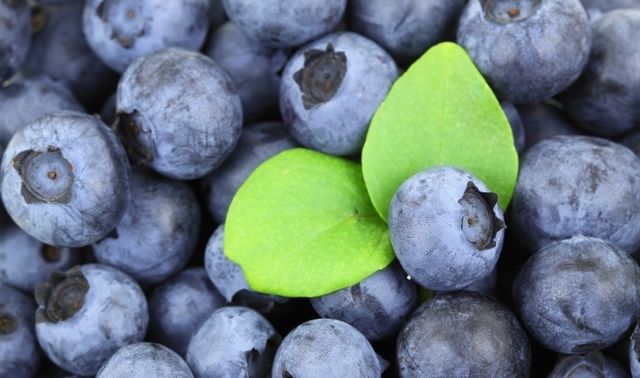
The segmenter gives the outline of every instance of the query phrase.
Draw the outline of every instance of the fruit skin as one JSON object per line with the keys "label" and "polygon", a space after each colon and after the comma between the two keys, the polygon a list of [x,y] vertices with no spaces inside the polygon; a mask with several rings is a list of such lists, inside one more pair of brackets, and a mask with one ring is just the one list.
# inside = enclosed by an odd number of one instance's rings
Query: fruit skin
{"label": "fruit skin", "polygon": [[296,140],[304,146],[333,155],[350,155],[360,153],[371,118],[398,76],[398,70],[391,56],[375,43],[352,32],[337,32],[316,40],[297,51],[285,66],[280,87],[280,108],[283,120]]}
{"label": "fruit skin", "polygon": [[79,262],[79,251],[66,248],[58,248],[45,245],[28,235],[17,226],[11,224],[3,226],[0,230],[0,282],[18,289],[31,295],[37,283],[46,280],[50,273],[59,270],[66,270]]}
{"label": "fruit skin", "polygon": [[283,50],[266,47],[250,39],[232,22],[226,22],[214,33],[209,41],[205,50],[207,55],[213,59],[231,78],[241,99],[243,110],[243,116],[245,123],[266,119],[273,114],[277,114],[278,96],[280,81],[279,73],[286,63],[288,58],[287,53]]}
{"label": "fruit skin", "polygon": [[560,98],[568,115],[582,128],[591,133],[604,136],[619,136],[634,129],[640,122],[640,110],[637,105],[640,101],[640,47],[636,42],[640,37],[640,9],[621,9],[607,13],[593,24],[593,45],[589,62],[582,75]]}
{"label": "fruit skin", "polygon": [[[437,167],[419,173],[406,180],[399,188],[393,196],[389,212],[389,231],[394,251],[401,265],[416,283],[431,290],[446,291],[461,289],[490,274],[494,268],[501,252],[504,236],[504,218],[500,209],[496,204],[497,196],[493,194],[487,194],[494,199],[490,202],[480,193],[489,193],[487,187],[477,178],[458,168],[452,167]],[[481,211],[477,213],[462,203],[467,198],[481,202]],[[477,189],[468,191],[470,182]]]}
{"label": "fruit skin", "polygon": [[457,21],[466,2],[465,0],[451,0],[447,1],[431,0],[422,1],[404,0],[391,2],[383,0],[352,0],[349,5],[349,17],[352,30],[374,41],[384,48],[395,58],[397,62],[406,64],[414,61],[432,46],[446,38],[451,29]]}
{"label": "fruit skin", "polygon": [[397,263],[393,263],[387,267],[373,274],[354,286],[344,289],[316,298],[311,298],[311,303],[316,312],[322,317],[344,321],[357,329],[370,341],[380,340],[393,336],[406,320],[417,304],[417,292],[416,285],[408,279],[406,274]]}
{"label": "fruit skin", "polygon": [[18,71],[25,60],[29,51],[31,44],[31,14],[29,6],[26,0],[16,0],[14,1],[4,1],[0,2],[0,17],[5,21],[0,24],[0,82],[3,82],[11,77],[14,73]]}
{"label": "fruit skin", "polygon": [[119,82],[117,94],[118,131],[123,138],[132,159],[147,166],[168,177],[184,180],[202,177],[219,166],[233,150],[239,138],[242,124],[242,110],[240,100],[229,77],[215,62],[203,54],[175,48],[170,48],[140,58],[130,65]]}
{"label": "fruit skin", "polygon": [[287,132],[283,124],[279,122],[262,122],[256,124],[243,127],[238,144],[232,153],[221,166],[202,179],[202,189],[205,195],[207,206],[215,221],[220,223],[224,222],[230,204],[236,192],[253,171],[263,162],[282,151],[299,146]]}
{"label": "fruit skin", "polygon": [[597,19],[607,12],[623,8],[640,8],[640,0],[581,0],[581,2],[589,14],[589,16],[592,21]]}
{"label": "fruit skin", "polygon": [[[464,47],[492,87],[506,99],[514,103],[533,102],[548,98],[560,92],[570,85],[581,73],[587,62],[591,46],[591,34],[589,21],[585,10],[578,0],[543,0],[537,5],[531,1],[524,2],[513,0],[502,2],[487,2],[479,0],[470,0],[462,13],[457,34],[458,43]],[[510,18],[506,11],[518,10],[518,15]]]}
{"label": "fruit skin", "polygon": [[193,336],[188,347],[186,359],[196,378],[216,376],[235,377],[264,377],[268,374],[280,337],[271,324],[257,312],[249,308],[233,307],[223,307],[212,313]]}
{"label": "fruit skin", "polygon": [[628,353],[630,370],[633,377],[640,377],[640,328],[637,324],[630,338]]}
{"label": "fruit skin", "polygon": [[509,213],[509,224],[512,228],[513,235],[532,253],[552,242],[580,234],[605,239],[628,253],[633,253],[640,245],[640,158],[622,145],[600,138],[577,136],[558,136],[541,142],[529,149],[524,156]]}
{"label": "fruit skin", "polygon": [[514,140],[514,144],[518,153],[521,154],[524,152],[526,144],[526,135],[523,123],[517,108],[512,103],[508,102],[501,102],[501,106],[510,125],[512,130]]}
{"label": "fruit skin", "polygon": [[114,231],[92,246],[95,258],[100,263],[113,266],[128,274],[141,284],[158,284],[182,270],[192,255],[199,236],[201,216],[198,200],[190,186],[186,183],[162,177],[142,168],[132,170],[130,202],[122,219]]}
{"label": "fruit skin", "polygon": [[149,0],[142,2],[135,0],[86,0],[83,16],[83,31],[88,43],[103,62],[115,71],[122,72],[136,59],[168,47],[178,47],[190,50],[199,50],[204,43],[209,23],[208,13],[210,0],[176,0],[168,2],[161,0]]}
{"label": "fruit skin", "polygon": [[623,138],[620,141],[621,144],[633,151],[636,155],[640,155],[640,131],[636,131],[627,135]]}
{"label": "fruit skin", "polygon": [[245,306],[250,307],[262,313],[266,313],[272,310],[276,303],[281,303],[287,300],[284,298],[258,293],[251,290],[246,280],[241,267],[237,264],[226,257],[223,247],[224,229],[224,225],[220,225],[216,229],[208,241],[205,251],[204,262],[206,271],[210,280],[217,289],[227,301],[236,305]]}
{"label": "fruit skin", "polygon": [[34,18],[42,17],[43,26],[34,33],[32,44],[23,67],[28,72],[46,74],[52,78],[67,83],[77,98],[86,106],[92,109],[97,109],[104,100],[115,88],[117,77],[94,53],[87,43],[82,30],[82,17],[84,6],[84,1],[70,1],[65,4],[61,3],[55,6],[47,6],[39,8],[40,13],[36,12]]}
{"label": "fruit skin", "polygon": [[557,135],[579,135],[580,133],[561,111],[558,107],[547,103],[534,103],[530,104],[524,104],[516,107],[523,123],[524,129],[526,136],[526,144],[525,151],[542,140],[551,138]]}
{"label": "fruit skin", "polygon": [[98,372],[96,378],[118,378],[122,377],[141,378],[151,377],[162,378],[193,378],[193,374],[184,360],[172,350],[159,344],[144,342],[140,342],[124,346],[111,356]]}
{"label": "fruit skin", "polygon": [[628,374],[623,367],[614,360],[604,356],[601,352],[595,351],[584,356],[578,355],[560,356],[553,369],[549,374],[547,378],[573,378],[595,376],[606,378],[627,378]]}
{"label": "fruit skin", "polygon": [[0,283],[0,377],[29,378],[34,376],[41,362],[41,354],[34,331],[34,323],[35,303],[20,292]]}
{"label": "fruit skin", "polygon": [[335,29],[345,12],[347,0],[309,0],[302,2],[292,2],[285,0],[264,0],[257,2],[250,0],[222,0],[227,15],[248,37],[265,46],[280,48],[295,47],[312,40]]}
{"label": "fruit skin", "polygon": [[608,347],[615,343],[634,322],[640,311],[640,268],[630,256],[613,245],[600,239],[580,236],[551,244],[531,256],[519,272],[513,285],[512,292],[515,307],[526,327],[537,340],[546,347],[557,352],[567,354],[583,354]]}
{"label": "fruit skin", "polygon": [[340,377],[364,378],[381,376],[379,361],[373,349],[365,337],[353,327],[341,321],[332,319],[315,319],[303,323],[290,332],[283,340],[279,347],[274,359],[271,377],[275,378],[286,377],[303,377],[307,378]]}
{"label": "fruit skin", "polygon": [[[55,246],[70,247],[86,246],[102,238],[112,231],[124,214],[129,200],[130,181],[130,168],[125,152],[112,130],[92,116],[75,112],[64,111],[47,114],[26,126],[16,133],[7,147],[2,160],[2,180],[0,184],[2,199],[7,211],[15,223],[32,236],[44,243]],[[30,164],[38,156],[51,156],[57,165],[51,170],[37,171],[40,175],[28,176],[39,180],[22,180],[20,169],[52,167],[47,164],[38,164],[37,160]],[[54,193],[54,197],[38,198],[35,193]],[[38,191],[26,187],[36,184],[40,185]]]}
{"label": "fruit skin", "polygon": [[[46,285],[40,285],[36,290],[36,299],[39,305],[36,315],[36,334],[40,345],[49,358],[57,365],[76,375],[94,375],[105,361],[117,350],[124,345],[142,340],[146,333],[148,322],[148,309],[144,294],[136,282],[124,273],[114,268],[99,264],[86,264],[67,271],[65,276],[60,273],[51,277],[49,283],[53,288],[57,279],[80,274],[85,278],[88,289],[84,295],[81,307],[69,318],[55,322],[46,315],[51,310],[50,305],[53,294],[48,292]],[[62,306],[70,304],[63,301]]]}
{"label": "fruit skin", "polygon": [[0,143],[7,145],[15,133],[22,128],[47,113],[65,110],[83,112],[83,108],[70,91],[62,82],[56,81],[44,75],[30,75],[13,81],[0,89]]}
{"label": "fruit skin", "polygon": [[418,307],[398,335],[396,350],[399,373],[400,377],[423,377],[427,375],[437,377],[455,377],[466,376],[489,377],[529,377],[531,362],[531,351],[526,333],[516,318],[507,307],[490,297],[473,292],[459,291],[439,294]]}
{"label": "fruit skin", "polygon": [[149,309],[150,315],[149,334],[151,339],[169,347],[181,356],[185,355],[189,341],[202,322],[214,311],[225,305],[226,301],[210,282],[203,267],[187,269],[154,289],[149,298]]}

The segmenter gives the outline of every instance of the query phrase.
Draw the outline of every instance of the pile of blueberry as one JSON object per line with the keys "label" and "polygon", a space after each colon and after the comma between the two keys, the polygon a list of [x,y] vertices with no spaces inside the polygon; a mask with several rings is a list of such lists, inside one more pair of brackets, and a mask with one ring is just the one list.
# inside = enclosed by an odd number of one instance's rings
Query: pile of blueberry
{"label": "pile of blueberry", "polygon": [[[0,377],[268,377],[279,378],[336,377],[640,377],[640,265],[640,126],[640,0],[0,0],[0,145],[4,151],[0,171]],[[370,121],[397,78],[430,47],[442,41],[455,41],[466,50],[499,99],[511,126],[520,161],[519,179],[509,209],[500,209],[497,195],[472,173],[453,166],[434,167],[410,177],[395,191],[388,214],[389,235],[397,260],[356,285],[317,298],[287,298],[251,290],[240,267],[226,257],[223,248],[225,218],[234,194],[259,164],[282,151],[300,146],[358,161]]]}

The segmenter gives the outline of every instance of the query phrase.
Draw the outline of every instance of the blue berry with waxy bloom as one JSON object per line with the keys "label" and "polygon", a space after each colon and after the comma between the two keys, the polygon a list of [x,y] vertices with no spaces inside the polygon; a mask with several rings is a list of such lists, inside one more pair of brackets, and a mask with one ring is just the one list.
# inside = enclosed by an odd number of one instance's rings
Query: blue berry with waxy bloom
{"label": "blue berry with waxy bloom", "polygon": [[356,32],[373,40],[383,47],[401,63],[410,63],[419,57],[432,46],[446,38],[456,23],[467,0],[450,0],[446,1],[436,0],[417,1],[409,0],[390,1],[386,0],[351,0],[349,7],[350,26]]}
{"label": "blue berry with waxy bloom", "polygon": [[36,334],[40,345],[49,358],[57,365],[76,375],[94,375],[105,361],[117,350],[124,345],[142,340],[146,333],[148,322],[148,314],[146,298],[137,283],[124,273],[114,268],[99,264],[89,264],[75,267],[65,272],[54,272],[47,281],[38,285],[35,294],[36,300],[39,306],[36,313]]}
{"label": "blue berry with waxy bloom", "polygon": [[522,120],[520,116],[517,108],[511,103],[506,101],[501,103],[501,106],[509,123],[512,130],[515,148],[519,154],[523,153],[525,149],[526,145],[526,138],[524,126]]}
{"label": "blue berry with waxy bloom", "polygon": [[0,283],[0,377],[29,378],[34,376],[41,362],[41,354],[34,331],[34,324],[35,302],[18,291]]}
{"label": "blue berry with waxy bloom", "polygon": [[179,47],[191,50],[199,50],[204,42],[209,24],[208,13],[210,0],[173,0],[168,2],[163,0],[86,0],[83,17],[83,30],[88,43],[94,51],[108,66],[122,73],[135,59],[169,47]]}
{"label": "blue berry with waxy bloom", "polygon": [[44,6],[34,8],[33,23],[42,23],[34,32],[32,44],[23,68],[28,72],[45,74],[57,80],[65,82],[71,89],[80,102],[93,109],[97,108],[104,99],[116,88],[117,76],[94,53],[87,43],[82,30],[82,17],[84,6],[84,1],[68,1],[67,3],[54,6]]}
{"label": "blue berry with waxy bloom", "polygon": [[84,110],[67,87],[63,83],[54,80],[44,75],[29,75],[12,81],[0,89],[0,143],[6,145],[17,131],[47,113],[65,110],[83,112]]}
{"label": "blue berry with waxy bloom", "polygon": [[3,82],[11,77],[14,73],[18,71],[25,60],[31,45],[31,14],[29,5],[26,0],[5,0],[0,3],[0,17],[3,21],[0,25],[0,82]]}
{"label": "blue berry with waxy bloom", "polygon": [[531,253],[554,241],[561,240],[580,234],[604,239],[611,242],[628,253],[632,253],[640,247],[640,158],[624,146],[604,139],[579,136],[558,136],[541,142],[529,149],[524,157],[510,208],[509,220],[514,234]]}
{"label": "blue berry with waxy bloom", "polygon": [[312,378],[335,377],[372,378],[381,377],[381,370],[377,355],[368,341],[361,333],[347,323],[332,319],[314,319],[301,324],[288,334],[283,340],[275,356],[271,377],[297,377]]}
{"label": "blue berry with waxy bloom", "polygon": [[151,339],[169,347],[182,356],[185,355],[189,341],[202,322],[214,311],[225,305],[226,301],[215,288],[210,281],[204,269],[200,267],[187,269],[154,289],[149,296],[149,311],[150,315],[149,334]]}
{"label": "blue berry with waxy bloom", "polygon": [[190,341],[187,352],[186,359],[196,378],[202,378],[214,376],[231,377],[265,377],[269,373],[275,352],[280,341],[280,337],[271,324],[256,311],[248,308],[231,306],[221,308],[212,313],[209,317],[199,328]]}
{"label": "blue berry with waxy bloom", "polygon": [[517,106],[518,113],[522,121],[526,138],[526,150],[541,141],[559,135],[580,135],[581,133],[563,113],[557,104],[543,103],[534,103],[530,104],[525,104]]}
{"label": "blue berry with waxy bloom", "polygon": [[5,151],[1,166],[2,180],[0,186],[3,203],[7,211],[15,223],[32,236],[44,243],[55,246],[77,247],[88,245],[104,237],[113,230],[124,214],[129,201],[130,167],[124,150],[112,130],[94,117],[81,113],[65,111],[47,114],[19,130],[11,140]]}
{"label": "blue berry with waxy bloom", "polygon": [[355,327],[370,341],[385,339],[395,334],[408,317],[417,304],[417,290],[415,284],[407,279],[407,275],[397,263],[393,263],[387,267],[373,274],[354,286],[347,288],[319,297],[310,299],[312,306],[320,316],[343,321]]}
{"label": "blue berry with waxy bloom", "polygon": [[490,274],[494,269],[502,248],[505,226],[502,212],[497,203],[497,195],[490,192],[483,182],[463,170],[453,167],[438,167],[421,172],[407,179],[394,194],[389,211],[389,228],[391,240],[396,256],[405,270],[419,285],[432,290],[445,291],[461,289]]}
{"label": "blue berry with waxy bloom", "polygon": [[583,354],[613,345],[636,320],[636,316],[640,313],[640,268],[630,256],[613,245],[600,239],[580,236],[551,244],[531,256],[519,272],[513,285],[512,294],[515,307],[525,325],[533,336],[546,347],[557,352],[567,354]]}
{"label": "blue berry with waxy bloom", "polygon": [[629,349],[629,364],[632,376],[635,377],[640,377],[640,327],[636,324],[635,328],[630,338]]}
{"label": "blue berry with waxy bloom", "polygon": [[584,355],[574,355],[560,356],[553,369],[546,378],[570,378],[591,377],[614,378],[625,378],[629,377],[628,372],[617,362],[611,358],[604,356],[600,351],[594,351]]}
{"label": "blue berry with waxy bloom", "polygon": [[205,252],[205,269],[210,280],[227,301],[236,305],[245,306],[250,307],[264,313],[271,311],[275,305],[286,301],[285,298],[258,293],[251,290],[246,280],[241,267],[237,264],[225,256],[223,247],[224,229],[224,225],[220,225],[216,229],[208,241]]}
{"label": "blue berry with waxy bloom", "polygon": [[258,2],[251,0],[222,0],[227,15],[248,37],[265,46],[281,48],[299,46],[335,29],[342,18],[347,4],[347,0],[311,0],[291,2],[284,0],[262,0]]}
{"label": "blue berry with waxy bloom", "polygon": [[199,203],[192,189],[187,183],[166,178],[142,168],[132,170],[130,202],[122,219],[114,231],[92,246],[95,258],[100,263],[113,266],[128,274],[141,284],[157,284],[177,273],[186,265],[194,250],[200,232],[201,215]]}
{"label": "blue berry with waxy bloom", "polygon": [[212,36],[206,49],[206,54],[219,64],[222,69],[229,74],[236,88],[242,103],[244,122],[247,123],[263,119],[278,112],[278,94],[280,82],[280,73],[289,58],[284,50],[268,48],[249,38],[232,22],[225,22]]}
{"label": "blue berry with waxy bloom", "polygon": [[50,273],[59,270],[66,270],[77,264],[80,256],[79,251],[68,248],[53,247],[42,243],[31,237],[15,225],[9,224],[0,229],[0,282],[31,294],[34,290],[37,283],[46,280]]}
{"label": "blue berry with waxy bloom", "polygon": [[506,99],[514,103],[533,102],[554,96],[569,86],[580,74],[587,63],[591,46],[591,36],[590,25],[587,14],[579,0],[507,0],[503,1],[481,0],[470,0],[462,14],[457,33],[457,40],[467,51],[476,65],[496,91]]}
{"label": "blue berry with waxy bloom", "polygon": [[602,15],[606,13],[617,9],[628,8],[640,8],[640,0],[580,0],[583,5],[589,14],[591,21],[599,19]]}
{"label": "blue berry with waxy bloom", "polygon": [[122,377],[137,378],[145,378],[149,377],[160,378],[193,378],[193,374],[186,363],[180,356],[170,349],[158,344],[146,342],[140,342],[124,346],[114,353],[100,369],[95,378],[118,378]]}
{"label": "blue berry with waxy bloom", "polygon": [[608,12],[593,24],[593,46],[588,64],[581,76],[560,98],[568,115],[575,121],[578,126],[593,134],[608,136],[619,136],[631,131],[640,124],[640,89],[640,52],[640,45],[636,42],[640,37],[640,8],[636,9],[622,9]]}
{"label": "blue berry with waxy bloom", "polygon": [[294,141],[280,122],[263,122],[257,124],[245,126],[242,131],[238,144],[224,164],[207,176],[202,179],[202,186],[208,208],[215,221],[222,223],[225,219],[228,209],[235,194],[239,188],[249,176],[261,163],[280,152],[292,148],[297,147],[297,143]]}
{"label": "blue berry with waxy bloom", "polygon": [[413,314],[400,332],[397,340],[396,349],[399,374],[402,378],[431,376],[438,377],[459,377],[463,376],[482,377],[529,377],[531,363],[531,350],[526,334],[516,317],[506,306],[487,296],[472,292],[459,291],[439,294],[423,303]]}
{"label": "blue berry with waxy bloom", "polygon": [[146,165],[166,176],[177,179],[193,179],[201,177],[217,168],[233,150],[239,138],[242,124],[242,109],[240,99],[228,75],[211,59],[203,54],[176,48],[170,48],[142,57],[129,66],[119,82],[117,96],[117,111],[119,118],[115,129],[120,133],[133,161]]}
{"label": "blue berry with waxy bloom", "polygon": [[283,73],[280,90],[280,108],[283,120],[295,138],[304,146],[323,152],[336,155],[350,155],[360,153],[371,118],[398,76],[398,70],[392,58],[379,46],[370,40],[352,32],[336,32],[315,41],[301,48],[288,62]]}

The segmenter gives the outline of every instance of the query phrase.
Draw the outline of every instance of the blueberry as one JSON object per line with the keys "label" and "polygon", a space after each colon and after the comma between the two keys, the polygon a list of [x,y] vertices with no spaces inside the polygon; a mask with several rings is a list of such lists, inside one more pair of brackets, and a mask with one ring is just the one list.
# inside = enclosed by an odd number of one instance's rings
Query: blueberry
{"label": "blueberry", "polygon": [[640,0],[581,0],[581,2],[585,8],[588,12],[591,19],[595,20],[601,17],[605,13],[614,10],[624,8],[640,8]]}
{"label": "blueberry", "polygon": [[408,0],[398,1],[378,0],[351,0],[349,9],[351,26],[354,31],[371,39],[383,47],[401,63],[410,63],[419,57],[429,48],[447,37],[451,29],[456,23],[467,0],[451,0],[445,1],[437,0],[415,1]]}
{"label": "blueberry", "polygon": [[184,360],[172,350],[161,345],[153,343],[142,342],[125,345],[117,351],[100,369],[97,374],[96,378],[118,378],[122,377],[137,378],[144,378],[148,377],[161,378],[193,378],[193,374]]}
{"label": "blueberry", "polygon": [[630,338],[629,349],[629,362],[631,373],[633,377],[640,377],[640,328],[637,324]]}
{"label": "blueberry", "polygon": [[149,307],[150,317],[149,332],[152,339],[169,347],[184,357],[190,339],[200,325],[212,312],[226,304],[225,300],[212,284],[203,268],[189,268],[155,289],[149,297]]}
{"label": "blueberry", "polygon": [[513,104],[509,102],[502,102],[501,106],[510,125],[512,130],[514,141],[515,146],[518,153],[520,154],[524,152],[526,144],[526,137],[523,123],[517,108]]}
{"label": "blueberry", "polygon": [[247,126],[243,128],[238,144],[224,164],[207,176],[203,178],[202,183],[203,190],[206,196],[207,204],[209,210],[213,216],[214,220],[220,223],[224,222],[230,204],[236,192],[253,171],[264,161],[280,152],[298,146],[290,136],[282,124],[278,122],[264,122]]}
{"label": "blueberry", "polygon": [[240,100],[230,79],[218,65],[205,55],[181,49],[171,48],[138,59],[129,67],[120,80],[117,96],[118,127],[133,160],[149,166],[161,174],[178,179],[192,179],[202,177],[220,165],[236,145],[242,124],[242,110]]}
{"label": "blueberry", "polygon": [[286,300],[283,298],[257,293],[251,290],[248,285],[241,267],[226,257],[223,248],[224,226],[220,225],[211,236],[207,244],[205,252],[205,268],[209,278],[213,284],[228,302],[242,306],[250,307],[264,313],[271,311],[276,303],[281,303]]}
{"label": "blueberry", "polygon": [[600,138],[576,136],[559,136],[542,141],[528,150],[522,163],[510,210],[509,218],[514,234],[529,251],[533,252],[554,241],[561,240],[579,234],[602,238],[631,253],[640,247],[640,158],[623,146]]}
{"label": "blueberry", "polygon": [[591,45],[590,26],[587,15],[579,0],[470,0],[465,9],[460,20],[457,36],[458,41],[467,51],[494,89],[511,102],[517,103],[538,101],[555,95],[570,85],[581,73],[587,62]]}
{"label": "blueberry", "polygon": [[299,50],[288,62],[284,70],[280,90],[280,107],[284,122],[290,129],[293,136],[304,146],[335,155],[345,155],[356,154],[360,152],[372,116],[398,76],[398,70],[392,58],[380,47],[371,41],[352,32],[338,32],[319,39]]}
{"label": "blueberry", "polygon": [[0,83],[8,79],[21,67],[27,56],[31,43],[31,14],[29,6],[26,0],[6,0],[0,2],[0,17],[3,21],[0,25]]}
{"label": "blueberry", "polygon": [[59,270],[67,270],[79,261],[79,252],[68,248],[59,248],[43,244],[31,237],[15,225],[8,225],[0,229],[0,282],[26,292],[32,293],[37,283],[46,280],[50,273]]}
{"label": "blueberry", "polygon": [[64,110],[83,112],[84,110],[67,87],[62,83],[43,75],[34,75],[15,80],[0,89],[0,143],[6,145],[17,131],[47,113]]}
{"label": "blueberry", "polygon": [[493,296],[495,293],[498,277],[497,276],[497,267],[496,267],[486,276],[480,279],[461,289],[467,291],[471,291],[491,296]]}
{"label": "blueberry", "polygon": [[633,151],[636,155],[640,155],[640,131],[636,131],[629,134],[622,139],[621,138],[620,143]]}
{"label": "blueberry", "polygon": [[494,268],[501,252],[505,228],[502,212],[497,204],[497,194],[489,192],[485,184],[475,177],[455,167],[438,167],[421,172],[407,179],[394,194],[389,211],[389,229],[391,240],[396,256],[405,270],[419,285],[432,290],[445,291],[460,289],[490,274]]}
{"label": "blueberry", "polygon": [[211,31],[215,30],[221,26],[227,19],[222,0],[210,0],[209,9],[209,30]]}
{"label": "blueberry", "polygon": [[417,293],[416,286],[406,278],[406,274],[398,264],[394,263],[375,273],[354,286],[320,297],[311,299],[312,306],[321,317],[340,320],[350,324],[363,334],[367,339],[373,341],[388,338],[396,333],[416,306],[417,300]]}
{"label": "blueberry", "polygon": [[179,47],[191,50],[199,50],[204,42],[208,28],[209,0],[175,0],[167,2],[163,0],[86,0],[83,17],[83,28],[87,41],[96,54],[110,67],[122,73],[135,59],[169,47]]}
{"label": "blueberry", "polygon": [[578,135],[580,133],[566,117],[559,108],[551,104],[543,103],[535,103],[517,106],[517,109],[523,124],[526,137],[526,149],[545,139],[551,138],[557,135]]}
{"label": "blueberry", "polygon": [[102,238],[112,231],[124,214],[129,198],[129,185],[130,169],[125,152],[112,131],[105,125],[91,116],[74,112],[57,112],[47,114],[17,132],[7,147],[2,160],[2,176],[1,189],[2,199],[9,214],[16,224],[32,236],[44,243],[56,246],[78,247],[88,245]]}
{"label": "blueberry", "polygon": [[278,98],[280,79],[279,75],[287,60],[287,54],[282,50],[268,48],[250,39],[232,22],[226,22],[212,36],[206,49],[206,54],[219,64],[229,75],[236,87],[242,103],[244,122],[250,122],[265,118],[271,114],[277,114]]}
{"label": "blueberry", "polygon": [[589,62],[583,74],[561,97],[566,112],[579,126],[591,133],[606,136],[618,136],[630,131],[640,123],[640,109],[637,105],[640,101],[640,76],[636,74],[640,69],[640,44],[635,42],[640,38],[640,9],[622,9],[607,13],[593,25],[593,45]]}
{"label": "blueberry", "polygon": [[549,373],[548,378],[572,378],[591,377],[614,378],[624,378],[628,377],[628,373],[614,360],[605,356],[597,351],[595,351],[583,356],[577,355],[561,356],[556,363],[552,371]]}
{"label": "blueberry", "polygon": [[186,359],[196,378],[216,376],[225,377],[264,377],[268,374],[280,337],[271,324],[257,312],[248,308],[240,307],[223,307],[212,313],[193,336],[188,347]]}
{"label": "blueberry", "polygon": [[55,6],[34,8],[33,23],[40,23],[34,35],[31,48],[23,67],[30,72],[43,73],[53,78],[67,83],[81,102],[94,109],[115,89],[116,74],[112,71],[97,57],[89,46],[82,32],[82,15],[85,1],[75,1]]}
{"label": "blueberry", "polygon": [[281,48],[298,46],[333,30],[338,25],[345,11],[347,0],[311,0],[291,2],[284,0],[262,0],[258,2],[251,0],[222,0],[227,15],[248,37],[266,46]]}
{"label": "blueberry", "polygon": [[570,239],[550,244],[529,258],[519,272],[513,285],[512,293],[515,306],[525,325],[536,339],[546,347],[560,353],[571,354],[582,354],[608,347],[616,342],[635,320],[640,311],[640,268],[630,256],[613,245],[600,239],[577,236]]}
{"label": "blueberry", "polygon": [[381,371],[377,356],[373,349],[365,337],[353,327],[348,324],[338,320],[328,319],[314,319],[301,324],[286,336],[279,347],[274,360],[271,378],[299,378],[349,377],[356,378],[381,377]]}
{"label": "blueberry", "polygon": [[32,300],[16,290],[0,284],[0,377],[26,378],[33,377],[41,362],[41,355],[34,332],[34,319],[35,305]]}
{"label": "blueberry", "polygon": [[400,377],[422,377],[426,376],[441,377],[528,377],[531,364],[529,343],[524,330],[516,318],[507,307],[489,297],[477,293],[460,291],[462,292],[442,293],[425,302],[416,310],[400,332],[396,346],[398,368]]}
{"label": "blueberry", "polygon": [[36,312],[36,334],[40,345],[49,358],[61,368],[78,375],[94,375],[105,361],[120,347],[143,339],[147,330],[148,318],[147,303],[143,292],[133,279],[115,268],[98,264],[88,264],[75,267],[65,273],[57,272],[51,275],[48,281],[38,285],[35,295],[39,306]]}
{"label": "blueberry", "polygon": [[130,202],[122,219],[114,231],[93,245],[94,256],[99,263],[113,266],[128,274],[141,284],[156,284],[179,272],[187,263],[192,254],[199,237],[201,213],[198,201],[190,186],[186,183],[165,178],[142,169],[134,169],[132,173]]}

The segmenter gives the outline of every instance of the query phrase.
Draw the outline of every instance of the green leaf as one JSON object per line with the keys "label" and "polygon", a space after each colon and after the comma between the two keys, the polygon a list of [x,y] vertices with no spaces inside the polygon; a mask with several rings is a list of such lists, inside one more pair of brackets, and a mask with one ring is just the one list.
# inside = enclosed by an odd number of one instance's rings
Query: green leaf
{"label": "green leaf", "polygon": [[397,189],[406,179],[419,172],[434,166],[449,165],[457,166],[470,172],[482,180],[490,189],[498,194],[500,207],[505,210],[511,198],[518,174],[518,156],[514,146],[512,131],[496,97],[465,51],[457,44],[446,42],[435,46],[429,50],[398,79],[373,117],[362,152],[363,175],[372,201],[379,214],[386,220],[391,199]]}
{"label": "green leaf", "polygon": [[299,148],[282,152],[260,165],[240,188],[230,206],[225,225],[224,250],[226,255],[241,266],[251,288],[259,292],[290,297],[315,297],[354,285],[363,279],[388,265],[394,257],[385,222],[378,216],[369,199],[364,183],[360,164],[306,149]]}

